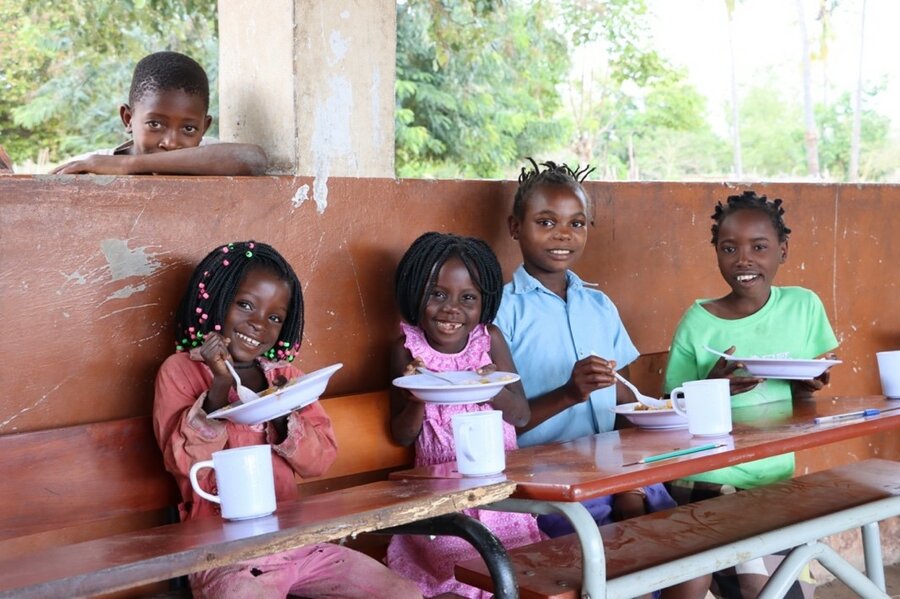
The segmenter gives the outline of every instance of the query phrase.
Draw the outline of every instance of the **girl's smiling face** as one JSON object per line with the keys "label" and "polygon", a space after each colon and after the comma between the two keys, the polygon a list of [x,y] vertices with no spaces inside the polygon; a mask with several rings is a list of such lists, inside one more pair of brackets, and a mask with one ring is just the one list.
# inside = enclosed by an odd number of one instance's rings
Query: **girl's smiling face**
{"label": "girl's smiling face", "polygon": [[510,233],[514,239],[518,239],[526,271],[539,280],[544,281],[542,277],[563,274],[576,262],[583,252],[587,239],[587,225],[589,221],[585,198],[568,187],[560,185],[544,185],[534,190],[524,205],[524,213],[521,219],[510,217],[509,226]]}
{"label": "girl's smiling face", "polygon": [[291,284],[281,279],[274,273],[266,269],[256,268],[248,271],[238,288],[226,315],[222,335],[231,340],[228,349],[235,362],[240,363],[250,362],[272,348],[278,340],[289,309],[291,297]]}
{"label": "girl's smiling face", "polygon": [[460,258],[454,256],[447,259],[438,272],[435,284],[429,296],[425,299],[420,324],[430,345],[439,352],[449,354],[458,353],[465,348],[469,334],[480,321],[482,309],[482,294],[478,286],[473,280],[467,268]]}
{"label": "girl's smiling face", "polygon": [[719,226],[718,240],[715,247],[719,269],[727,284],[731,287],[733,296],[741,298],[752,298],[763,302],[767,301],[776,274],[787,255],[787,241],[779,241],[778,234],[769,216],[758,210],[747,209],[734,212],[726,217]]}

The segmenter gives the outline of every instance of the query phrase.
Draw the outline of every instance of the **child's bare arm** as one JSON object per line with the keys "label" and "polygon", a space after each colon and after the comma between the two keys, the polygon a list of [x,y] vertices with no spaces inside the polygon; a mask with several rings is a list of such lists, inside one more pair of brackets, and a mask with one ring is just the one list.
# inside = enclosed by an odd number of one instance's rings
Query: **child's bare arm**
{"label": "child's bare arm", "polygon": [[575,363],[569,381],[564,385],[541,396],[530,400],[531,417],[527,425],[519,428],[519,433],[528,431],[561,412],[570,407],[586,401],[593,391],[613,385],[617,382],[614,375],[615,361],[608,361],[597,356],[591,355]]}
{"label": "child's bare arm", "polygon": [[100,174],[123,175],[157,174],[174,175],[217,175],[226,176],[259,175],[265,174],[268,159],[261,147],[251,144],[225,143],[213,143],[195,147],[148,154],[126,155],[93,155],[77,161],[66,163],[54,169],[53,174]]}
{"label": "child's bare arm", "polygon": [[[521,381],[517,381],[504,387],[492,401],[493,406],[503,413],[503,419],[514,426],[519,427],[526,425],[530,418],[530,410]],[[490,355],[493,364],[491,370],[499,370],[505,372],[517,372],[507,344],[500,330],[495,325],[489,325],[488,330],[491,337],[491,350]]]}
{"label": "child's bare arm", "polygon": [[[409,392],[392,385],[390,393],[391,409],[391,433],[394,440],[405,447],[414,443],[421,430],[425,415],[425,404],[416,398]],[[414,368],[409,368],[415,362],[410,353],[404,346],[404,337],[400,337],[394,344],[391,354],[391,377],[396,377],[414,374]]]}

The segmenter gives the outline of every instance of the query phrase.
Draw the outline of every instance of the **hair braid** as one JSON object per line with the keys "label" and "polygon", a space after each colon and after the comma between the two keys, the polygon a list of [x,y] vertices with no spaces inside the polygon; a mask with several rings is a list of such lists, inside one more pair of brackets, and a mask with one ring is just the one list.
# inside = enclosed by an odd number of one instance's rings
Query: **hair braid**
{"label": "hair braid", "polygon": [[180,351],[201,345],[205,336],[211,332],[221,330],[238,289],[249,271],[257,269],[266,270],[291,286],[291,294],[288,309],[279,337],[274,347],[267,352],[266,357],[273,359],[293,359],[302,339],[304,323],[304,308],[301,283],[290,265],[279,252],[269,245],[261,242],[248,241],[229,243],[210,252],[196,267],[175,316],[176,338],[176,349]]}
{"label": "hair braid", "polygon": [[[583,184],[589,174],[596,169],[588,165],[584,167],[577,166],[574,170],[567,164],[559,164],[549,161],[538,164],[532,157],[526,157],[531,164],[531,169],[522,166],[518,179],[518,187],[515,195],[513,207],[513,215],[520,219],[524,217],[525,204],[536,189],[546,185],[567,187],[584,199],[586,204],[585,208],[590,219],[590,207],[587,202],[588,196],[584,189]],[[542,171],[541,166],[546,167]]]}
{"label": "hair braid", "polygon": [[435,285],[439,271],[449,258],[457,257],[462,261],[474,283],[479,287],[482,295],[481,323],[490,323],[496,316],[502,294],[502,270],[496,256],[487,243],[477,238],[432,232],[428,232],[417,238],[406,252],[398,265],[395,278],[395,296],[400,313],[409,324],[418,325],[427,299]]}
{"label": "hair braid", "polygon": [[769,202],[766,196],[757,195],[754,191],[748,190],[739,195],[728,196],[725,204],[718,202],[711,218],[715,221],[711,228],[712,237],[711,244],[717,245],[720,227],[726,217],[740,210],[753,210],[761,212],[769,217],[778,236],[779,242],[786,242],[792,230],[787,227],[783,219],[785,211],[782,207],[782,200],[777,198]]}

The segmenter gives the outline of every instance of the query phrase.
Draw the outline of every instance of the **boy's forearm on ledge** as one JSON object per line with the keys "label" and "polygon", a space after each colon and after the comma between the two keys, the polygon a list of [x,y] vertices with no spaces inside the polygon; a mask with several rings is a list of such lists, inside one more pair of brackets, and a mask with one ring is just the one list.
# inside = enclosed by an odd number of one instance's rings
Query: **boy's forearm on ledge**
{"label": "boy's forearm on ledge", "polygon": [[218,143],[192,148],[187,148],[165,152],[128,156],[130,163],[128,170],[130,174],[204,175],[235,176],[247,176],[264,175],[267,167],[267,157],[262,148],[253,144]]}

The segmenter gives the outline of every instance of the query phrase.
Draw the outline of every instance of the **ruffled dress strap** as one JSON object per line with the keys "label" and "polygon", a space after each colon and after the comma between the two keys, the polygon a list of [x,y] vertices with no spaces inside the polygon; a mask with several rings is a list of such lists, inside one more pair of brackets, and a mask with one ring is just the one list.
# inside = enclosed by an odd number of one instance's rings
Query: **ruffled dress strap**
{"label": "ruffled dress strap", "polygon": [[466,345],[459,353],[451,354],[445,354],[437,351],[429,344],[422,328],[401,322],[401,329],[405,336],[404,346],[408,349],[413,358],[420,358],[427,368],[440,372],[469,370],[473,370],[492,363],[490,355],[491,341],[489,332],[484,324],[477,324],[469,334]]}

